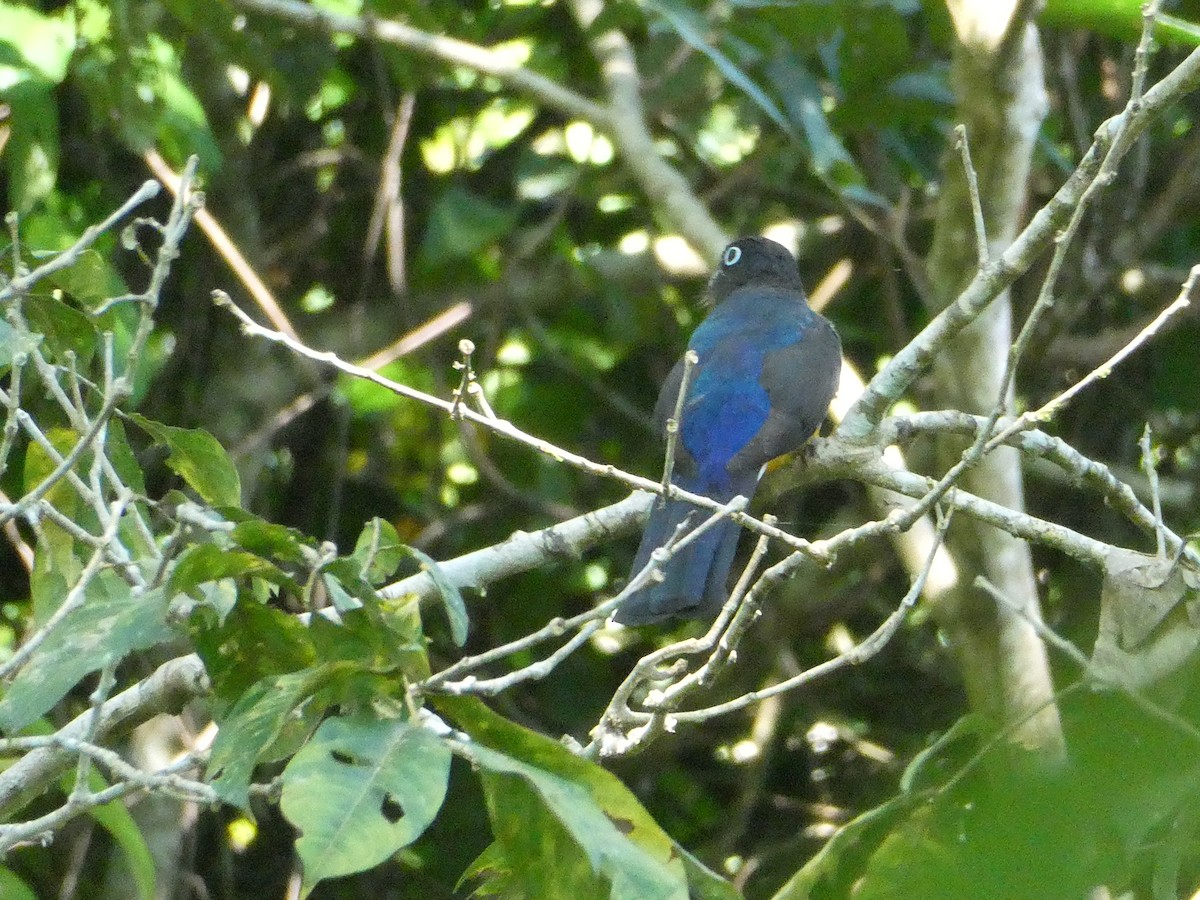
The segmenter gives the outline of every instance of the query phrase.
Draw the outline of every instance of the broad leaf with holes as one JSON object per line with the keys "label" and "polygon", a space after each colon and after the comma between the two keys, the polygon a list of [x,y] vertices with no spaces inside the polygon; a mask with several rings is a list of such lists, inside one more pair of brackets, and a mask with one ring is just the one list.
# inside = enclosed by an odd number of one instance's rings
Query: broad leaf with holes
{"label": "broad leaf with holes", "polygon": [[403,719],[385,720],[361,716],[330,719],[323,723],[309,743],[297,753],[284,771],[281,806],[286,818],[302,832],[295,846],[304,867],[303,892],[306,896],[319,881],[370,869],[419,837],[435,817],[445,797],[451,757],[448,747],[432,732]]}

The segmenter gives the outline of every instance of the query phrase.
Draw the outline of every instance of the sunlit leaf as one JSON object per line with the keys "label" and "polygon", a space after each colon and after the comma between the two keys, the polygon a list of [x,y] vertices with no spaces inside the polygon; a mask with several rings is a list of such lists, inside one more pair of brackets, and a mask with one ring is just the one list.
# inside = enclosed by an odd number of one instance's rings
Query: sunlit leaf
{"label": "sunlit leaf", "polygon": [[494,833],[515,876],[523,883],[529,896],[543,898],[610,897],[616,900],[650,900],[654,898],[687,898],[686,875],[673,842],[613,774],[576,755],[557,742],[502,719],[473,697],[438,697],[437,702],[473,740],[458,745],[481,769]]}
{"label": "sunlit leaf", "polygon": [[448,747],[430,731],[401,719],[388,720],[365,717],[335,718],[325,721],[309,743],[297,753],[284,771],[281,807],[286,817],[301,833],[295,847],[304,868],[304,894],[321,880],[362,871],[379,864],[421,835],[437,814],[445,797],[451,757]]}
{"label": "sunlit leaf", "polygon": [[138,414],[132,414],[129,418],[150,435],[155,441],[170,449],[167,465],[188,483],[206,501],[216,506],[239,506],[241,501],[240,477],[227,452],[213,436],[200,429],[187,429],[156,422]]}
{"label": "sunlit leaf", "polygon": [[469,619],[465,603],[460,591],[449,579],[436,561],[423,552],[411,547],[404,547],[404,552],[414,558],[420,563],[422,571],[429,575],[439,593],[444,605],[449,622],[453,641],[458,646],[462,646],[466,641]]}
{"label": "sunlit leaf", "polygon": [[296,707],[328,678],[334,663],[326,663],[304,670],[265,678],[251,687],[228,713],[221,718],[205,774],[221,799],[240,808],[247,808],[249,800],[249,789],[254,769],[260,757],[280,735],[287,719]]}
{"label": "sunlit leaf", "polygon": [[3,163],[10,180],[10,205],[20,214],[28,212],[49,195],[56,184],[59,165],[58,108],[47,83],[39,80],[25,80],[0,93],[0,98],[10,106],[11,131],[4,146]]}
{"label": "sunlit leaf", "polygon": [[0,702],[0,730],[10,733],[18,731],[48,711],[86,675],[121,660],[132,651],[148,648],[171,639],[176,633],[166,623],[167,598],[160,589],[136,594],[113,571],[101,571],[86,587],[86,598],[82,605],[68,614],[49,634],[19,671]]}
{"label": "sunlit leaf", "polygon": [[470,256],[508,232],[515,221],[514,211],[500,208],[478,196],[458,187],[451,187],[439,199],[431,214],[428,229],[423,244],[423,254],[434,264],[447,264],[459,258]]}
{"label": "sunlit leaf", "polygon": [[75,47],[75,29],[71,17],[62,15],[46,15],[28,6],[4,2],[0,8],[0,95],[19,81],[34,79],[57,85],[65,77],[70,59]]}
{"label": "sunlit leaf", "polygon": [[773,121],[786,133],[794,133],[792,125],[774,101],[731,59],[716,46],[710,36],[705,22],[696,12],[675,0],[647,0],[647,6],[667,21],[680,37],[696,50],[708,57],[728,81],[744,93]]}

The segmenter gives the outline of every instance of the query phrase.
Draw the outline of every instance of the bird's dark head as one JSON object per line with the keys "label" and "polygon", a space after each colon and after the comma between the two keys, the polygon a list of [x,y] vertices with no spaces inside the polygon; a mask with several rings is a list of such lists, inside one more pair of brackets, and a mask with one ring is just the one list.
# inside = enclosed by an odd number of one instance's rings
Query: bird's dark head
{"label": "bird's dark head", "polygon": [[712,304],[718,304],[738,288],[748,284],[777,287],[803,292],[795,258],[785,247],[767,238],[750,236],[739,238],[728,245],[723,252],[719,264],[710,281],[708,291]]}

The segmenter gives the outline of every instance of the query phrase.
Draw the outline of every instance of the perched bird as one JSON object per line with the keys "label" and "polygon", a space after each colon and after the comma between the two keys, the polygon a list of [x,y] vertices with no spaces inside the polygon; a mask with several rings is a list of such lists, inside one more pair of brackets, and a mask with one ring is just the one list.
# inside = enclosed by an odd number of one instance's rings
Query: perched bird
{"label": "perched bird", "polygon": [[[742,237],[727,246],[707,289],[712,310],[693,333],[688,347],[698,355],[683,400],[671,482],[681,489],[725,503],[740,495],[751,498],[768,461],[801,447],[824,421],[837,386],[841,364],[841,342],[830,322],[809,308],[793,256],[781,245],[761,237]],[[663,581],[648,583],[625,599],[613,618],[624,625],[642,625],[673,617],[713,619],[727,598],[726,583],[735,555],[740,528],[727,518],[675,553],[663,567]],[[652,507],[630,575],[638,573],[689,516],[694,527],[710,514],[685,500],[659,498]],[[653,415],[661,431],[676,407],[684,370],[682,358],[663,384]]]}

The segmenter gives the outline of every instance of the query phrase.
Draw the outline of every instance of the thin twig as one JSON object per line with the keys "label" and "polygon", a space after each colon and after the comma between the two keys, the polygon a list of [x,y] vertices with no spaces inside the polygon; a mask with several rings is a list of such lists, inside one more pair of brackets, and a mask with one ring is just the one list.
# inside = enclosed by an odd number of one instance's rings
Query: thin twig
{"label": "thin twig", "polygon": [[373,17],[348,16],[294,0],[237,0],[237,4],[247,9],[302,25],[322,34],[333,32],[350,34],[405,48],[456,65],[494,76],[503,83],[571,116],[580,117],[601,125],[607,124],[609,116],[606,108],[550,79],[523,67],[509,56],[452,37],[428,33],[401,22]]}
{"label": "thin twig", "polygon": [[367,284],[366,274],[375,261],[380,241],[386,231],[388,237],[386,261],[389,284],[393,293],[399,296],[406,291],[404,224],[404,205],[402,191],[403,172],[401,161],[415,107],[416,94],[410,91],[402,96],[395,113],[387,148],[380,165],[379,183],[366,234],[362,256],[364,277],[363,284]]}
{"label": "thin twig", "polygon": [[[298,340],[298,335],[284,311],[262,279],[212,213],[206,209],[199,209],[196,215],[197,224],[207,237],[214,248],[242,284],[270,322],[279,330]],[[147,165],[172,193],[178,195],[181,187],[180,176],[173,171],[156,149],[150,148],[143,153],[143,158]]]}
{"label": "thin twig", "polygon": [[989,247],[979,188],[977,173],[972,163],[965,124],[957,124],[954,129],[956,140],[956,148],[960,151],[970,200],[976,235],[978,264],[980,269],[988,263],[990,255]]}
{"label": "thin twig", "polygon": [[75,265],[100,236],[112,229],[137,207],[158,195],[160,188],[158,183],[152,180],[144,183],[130,198],[99,224],[87,228],[82,235],[72,246],[58,254],[48,262],[23,275],[18,275],[6,284],[0,286],[0,305],[15,297],[28,292],[34,285],[56,273]]}
{"label": "thin twig", "polygon": [[1149,482],[1153,507],[1153,514],[1155,523],[1156,545],[1157,556],[1159,560],[1166,560],[1166,530],[1163,522],[1156,461],[1151,438],[1151,429],[1148,421],[1144,428],[1139,444],[1142,454],[1142,463]]}
{"label": "thin twig", "polygon": [[932,548],[921,570],[896,608],[873,632],[855,646],[834,658],[778,683],[706,709],[676,712],[671,715],[679,722],[703,721],[738,710],[777,694],[788,692],[841,669],[866,662],[884,648],[895,634],[920,595],[952,516],[952,509],[939,519]]}
{"label": "thin twig", "polygon": [[1080,195],[1064,229],[1055,236],[1054,252],[1035,303],[1015,340],[1010,348],[997,404],[1003,406],[1012,389],[1017,367],[1027,348],[1039,323],[1055,304],[1055,292],[1068,251],[1082,224],[1084,216],[1095,197],[1115,180],[1119,164],[1141,131],[1135,129],[1136,113],[1142,109],[1144,88],[1148,59],[1148,49],[1153,38],[1153,23],[1157,5],[1155,1],[1147,5],[1150,15],[1146,18],[1136,54],[1130,94],[1125,110],[1109,130],[1103,125],[1096,135],[1096,141],[1089,155],[1098,148],[1104,149],[1103,158],[1096,172]]}
{"label": "thin twig", "polygon": [[[368,381],[399,395],[449,413],[456,407],[454,403],[387,378],[360,366],[344,361],[336,353],[315,350],[281,333],[258,324],[236,305],[224,291],[214,290],[213,301],[218,307],[227,309],[236,317],[247,335],[262,337],[280,344],[300,355],[331,366],[345,373]],[[555,460],[595,475],[616,479],[631,487],[657,494],[662,490],[661,484],[606,464],[600,464],[522,431],[507,420],[491,418],[460,404],[456,412],[460,417],[532,448]],[[772,537],[797,550],[821,555],[821,551],[813,549],[812,543],[743,513],[735,517],[740,526]],[[672,496],[707,510],[721,510],[723,505],[710,498],[672,486]]]}
{"label": "thin twig", "polygon": [[[623,590],[613,597],[589,611],[566,620],[559,618],[554,619],[538,630],[499,647],[492,648],[478,655],[465,658],[420,683],[417,687],[423,690],[441,690],[456,693],[470,693],[478,680],[465,677],[478,668],[560,636],[576,628],[606,619],[631,595],[648,583],[672,556],[699,538],[719,522],[740,511],[746,504],[745,498],[737,497],[690,532],[680,532],[673,536],[664,547],[659,549],[643,569],[635,573]],[[461,679],[452,688],[451,679]]]}
{"label": "thin twig", "polygon": [[943,346],[976,318],[992,300],[1033,264],[1068,220],[1104,167],[1104,181],[1114,177],[1116,164],[1148,126],[1180,98],[1200,86],[1200,49],[1193,50],[1179,65],[1145,92],[1140,102],[1105,122],[1097,131],[1097,139],[1067,181],[1035,215],[1007,249],[974,276],[955,301],[938,314],[922,332],[894,356],[873,379],[840,425],[839,432],[853,442],[867,441],[876,426]]}
{"label": "thin twig", "polygon": [[688,389],[696,366],[699,361],[698,353],[690,349],[684,355],[681,379],[672,415],[665,424],[666,445],[664,467],[661,484],[663,498],[669,498],[675,461],[676,449],[682,424],[682,416]]}
{"label": "thin twig", "polygon": [[72,587],[55,611],[37,631],[27,637],[23,644],[6,660],[0,665],[0,680],[6,678],[26,663],[31,656],[64,620],[83,605],[87,598],[87,591],[105,563],[108,547],[115,539],[124,507],[123,503],[117,502],[114,506],[109,525],[101,539],[101,545],[96,547],[88,561],[75,579]]}
{"label": "thin twig", "polygon": [[[365,369],[377,370],[431,342],[470,318],[474,310],[470,303],[461,301],[453,304],[383,348],[363,359],[354,362]],[[275,414],[270,420],[240,441],[230,453],[237,459],[265,444],[272,436],[318,404],[332,393],[335,386],[329,381],[318,387],[298,396]]]}
{"label": "thin twig", "polygon": [[989,440],[986,450],[990,451],[1005,441],[1010,434],[1035,421],[1047,421],[1084,389],[1097,381],[1107,377],[1117,366],[1158,333],[1172,317],[1190,305],[1190,295],[1200,274],[1200,264],[1196,264],[1191,270],[1176,299],[1170,304],[1131,340],[1123,347],[1073,385],[1035,410],[1025,412],[1004,429]]}

